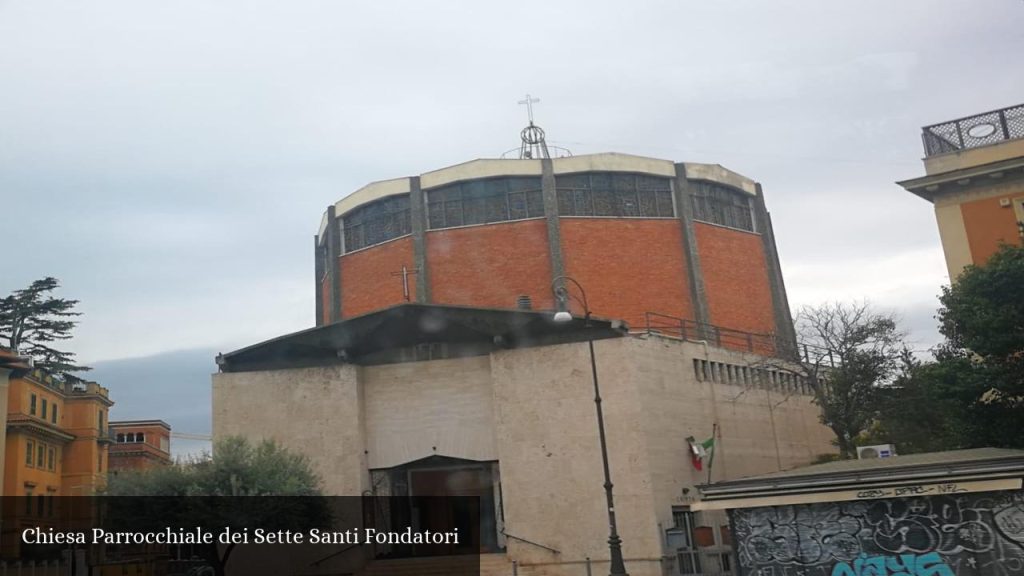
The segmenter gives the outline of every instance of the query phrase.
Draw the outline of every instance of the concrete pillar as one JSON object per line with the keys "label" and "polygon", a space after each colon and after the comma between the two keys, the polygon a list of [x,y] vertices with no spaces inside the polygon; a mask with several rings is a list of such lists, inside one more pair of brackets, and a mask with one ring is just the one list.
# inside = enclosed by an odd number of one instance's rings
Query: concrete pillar
{"label": "concrete pillar", "polygon": [[776,352],[786,356],[798,356],[795,330],[789,306],[773,231],[770,216],[766,208],[761,185],[757,183],[754,203],[755,225],[756,231],[760,233],[769,277],[769,282],[776,328]]}
{"label": "concrete pillar", "polygon": [[676,207],[682,230],[682,245],[683,251],[686,256],[686,266],[689,290],[694,316],[700,327],[699,332],[702,339],[708,339],[709,335],[705,328],[710,322],[710,316],[705,286],[694,227],[692,196],[690,183],[686,175],[684,163],[675,163],[676,177],[673,181],[673,190]]}
{"label": "concrete pillar", "polygon": [[410,214],[414,253],[414,266],[417,270],[416,277],[416,303],[427,303],[431,301],[430,291],[429,272],[427,264],[426,241],[426,232],[428,225],[426,203],[426,193],[421,188],[419,176],[410,177]]}
{"label": "concrete pillar", "polygon": [[327,278],[330,284],[329,320],[333,323],[342,319],[341,302],[342,282],[339,258],[341,254],[341,240],[340,227],[336,216],[335,205],[330,205],[327,210],[328,224],[326,230],[327,268]]}
{"label": "concrete pillar", "polygon": [[323,279],[324,271],[324,258],[321,252],[320,243],[318,235],[314,235],[314,243],[315,277],[314,282],[315,296],[314,300],[315,304],[315,325],[319,326],[323,324],[323,304],[321,283]]}
{"label": "concrete pillar", "polygon": [[548,244],[552,273],[552,279],[565,275],[565,270],[561,242],[559,222],[557,192],[552,160],[546,157],[542,162],[542,189],[544,212],[546,220]]}

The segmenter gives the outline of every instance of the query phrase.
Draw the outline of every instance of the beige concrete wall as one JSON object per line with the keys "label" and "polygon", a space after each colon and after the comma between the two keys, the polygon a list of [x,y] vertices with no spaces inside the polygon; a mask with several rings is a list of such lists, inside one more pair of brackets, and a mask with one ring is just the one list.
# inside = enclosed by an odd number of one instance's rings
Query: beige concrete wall
{"label": "beige concrete wall", "polygon": [[530,175],[540,176],[542,171],[541,160],[499,159],[477,159],[468,162],[421,174],[421,188],[427,189],[462,180],[502,176]]}
{"label": "beige concrete wall", "polygon": [[965,267],[973,263],[969,242],[960,205],[956,203],[941,204],[936,201],[935,208],[936,219],[944,252],[948,273],[951,280],[957,278]]}
{"label": "beige concrete wall", "polygon": [[669,177],[675,177],[675,168],[672,161],[617,153],[601,153],[557,158],[552,161],[554,174],[593,171],[632,172],[654,174]]}
{"label": "beige concrete wall", "polygon": [[[580,561],[586,557],[607,559],[607,514],[604,502],[603,477],[589,359],[585,343],[500,352],[491,356],[494,376],[495,412],[506,529],[510,534],[560,550],[559,556],[509,538],[509,556],[524,563]],[[633,364],[620,362],[621,341],[596,342],[619,529],[626,540],[623,553],[628,559],[660,557],[650,484],[646,473],[649,466],[646,453],[640,448],[642,415],[630,384]],[[630,564],[631,575],[649,573]]]}
{"label": "beige concrete wall", "polygon": [[722,183],[747,192],[752,195],[756,194],[756,183],[752,180],[742,175],[725,168],[717,164],[685,163],[684,165],[687,179],[707,180]]}
{"label": "beige concrete wall", "polygon": [[360,495],[368,486],[368,475],[366,470],[363,398],[355,366],[347,365],[257,372],[223,373],[213,375],[213,436],[215,442],[227,436],[240,435],[255,441],[271,438],[288,449],[307,455],[321,478],[324,492],[333,495]]}
{"label": "beige concrete wall", "polygon": [[[712,475],[714,481],[770,472],[810,463],[818,454],[834,452],[831,432],[818,422],[818,410],[808,396],[784,387],[697,380],[693,362],[695,358],[735,367],[753,369],[767,366],[763,358],[656,337],[646,339],[628,338],[596,342],[596,349],[619,524],[631,573],[657,573],[663,529],[671,526],[672,506],[695,502],[696,486],[707,478],[692,467],[685,438],[707,439],[718,421],[721,436]],[[588,356],[584,344],[502,352],[493,356],[496,425],[508,532],[561,550],[560,560],[607,557],[602,475]],[[510,555],[527,563],[545,561],[546,552],[510,539]]]}
{"label": "beige concrete wall", "polygon": [[411,187],[409,177],[398,178],[370,183],[345,197],[335,204],[336,216],[341,216],[356,207],[386,197],[410,192]]}
{"label": "beige concrete wall", "polygon": [[[567,563],[607,559],[607,516],[589,356],[585,342],[496,352],[488,356],[356,368],[340,367],[216,375],[214,379],[214,436],[234,434],[273,438],[313,456],[331,494],[357,494],[367,467],[388,467],[435,454],[466,459],[499,461],[505,527],[508,533],[562,551],[557,555],[511,538],[507,540],[509,557],[524,564]],[[696,486],[707,478],[692,467],[685,438],[707,439],[717,421],[721,432],[711,479],[718,481],[809,464],[818,454],[833,452],[831,433],[818,422],[818,409],[793,385],[752,379],[753,370],[773,369],[763,358],[656,336],[604,340],[595,343],[620,534],[629,571],[635,576],[661,574],[663,530],[672,524],[672,507],[696,502]],[[714,363],[716,378],[698,377],[694,360]],[[566,564],[565,573],[582,573],[582,565]],[[719,527],[725,518],[701,518]]]}
{"label": "beige concrete wall", "polygon": [[931,175],[967,168],[1014,158],[1024,157],[1024,139],[1016,139],[976,148],[933,156],[924,159],[926,174]]}
{"label": "beige concrete wall", "polygon": [[371,469],[388,468],[435,455],[482,461],[498,460],[494,435],[490,363],[487,355],[479,357],[364,367],[360,372],[365,400],[368,464]]}
{"label": "beige concrete wall", "polygon": [[[720,481],[807,465],[819,454],[834,452],[832,433],[818,421],[819,411],[808,396],[782,384],[771,385],[755,382],[749,374],[754,370],[773,370],[775,362],[768,363],[761,357],[653,336],[646,339],[622,340],[621,362],[631,357],[636,368],[634,386],[642,407],[644,436],[640,445],[646,452],[655,514],[662,527],[672,526],[671,507],[693,503],[697,494],[696,485],[708,481],[707,469],[699,472],[693,467],[685,438],[692,436],[699,442],[709,438],[717,421],[716,453],[711,471],[711,481]],[[713,382],[709,377],[699,382],[694,364],[695,359],[714,363],[721,373]],[[739,373],[747,371],[747,382]]]}

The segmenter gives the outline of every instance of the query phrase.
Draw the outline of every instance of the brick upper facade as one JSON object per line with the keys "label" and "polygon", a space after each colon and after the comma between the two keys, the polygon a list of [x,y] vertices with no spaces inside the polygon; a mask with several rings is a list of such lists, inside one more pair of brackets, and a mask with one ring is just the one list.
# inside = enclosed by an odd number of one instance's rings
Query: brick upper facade
{"label": "brick upper facade", "polygon": [[618,154],[599,154],[546,160],[477,160],[417,176],[368,184],[327,209],[315,239],[317,325],[329,323],[409,301],[493,308],[515,308],[526,296],[534,309],[555,309],[551,283],[558,276],[569,275],[584,285],[594,315],[625,320],[632,330],[645,330],[648,311],[741,332],[771,335],[789,344],[795,339],[771,227],[759,184],[717,165],[682,163]]}

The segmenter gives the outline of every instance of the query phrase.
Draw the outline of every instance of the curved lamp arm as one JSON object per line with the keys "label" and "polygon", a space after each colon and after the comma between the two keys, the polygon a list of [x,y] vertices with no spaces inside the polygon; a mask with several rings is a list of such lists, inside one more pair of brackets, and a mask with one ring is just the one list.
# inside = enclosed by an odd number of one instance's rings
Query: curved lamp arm
{"label": "curved lamp arm", "polygon": [[556,298],[556,304],[561,312],[569,313],[569,300],[571,296],[568,290],[565,286],[566,281],[572,283],[578,290],[581,296],[579,299],[583,306],[584,310],[585,319],[589,320],[591,313],[584,288],[578,281],[571,277],[563,275],[553,279],[551,284],[552,290]]}

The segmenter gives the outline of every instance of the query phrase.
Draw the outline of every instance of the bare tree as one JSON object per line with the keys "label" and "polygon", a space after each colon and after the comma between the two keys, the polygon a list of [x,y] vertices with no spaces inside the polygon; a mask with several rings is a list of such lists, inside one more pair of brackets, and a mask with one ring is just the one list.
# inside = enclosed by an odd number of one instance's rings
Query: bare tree
{"label": "bare tree", "polygon": [[893,314],[877,312],[867,302],[859,303],[829,303],[814,307],[805,307],[800,310],[795,321],[798,337],[801,342],[802,357],[797,368],[814,393],[815,402],[821,409],[821,422],[834,431],[841,458],[856,457],[856,438],[870,426],[877,416],[880,402],[879,391],[895,377],[902,357],[906,352],[905,334],[898,326],[897,319]]}
{"label": "bare tree", "polygon": [[799,310],[795,322],[799,343],[799,359],[795,361],[787,358],[766,358],[758,362],[759,367],[796,376],[808,386],[821,410],[820,421],[834,432],[841,458],[854,458],[856,454],[856,440],[877,418],[883,399],[880,392],[898,374],[902,356],[907,353],[903,332],[899,328],[895,315],[877,311],[865,303],[828,303],[817,306],[806,306]]}

